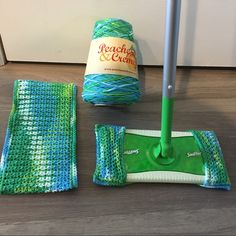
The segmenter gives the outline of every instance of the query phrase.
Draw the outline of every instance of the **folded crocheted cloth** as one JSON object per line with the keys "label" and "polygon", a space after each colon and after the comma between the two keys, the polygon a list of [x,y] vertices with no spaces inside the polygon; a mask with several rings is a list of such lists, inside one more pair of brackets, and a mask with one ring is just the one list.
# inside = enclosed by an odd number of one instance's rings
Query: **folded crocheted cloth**
{"label": "folded crocheted cloth", "polygon": [[72,84],[53,83],[33,81],[23,81],[19,80],[14,83],[13,105],[11,111],[2,154],[0,166],[0,193],[5,194],[31,193],[65,191],[77,187],[76,149],[76,86]]}

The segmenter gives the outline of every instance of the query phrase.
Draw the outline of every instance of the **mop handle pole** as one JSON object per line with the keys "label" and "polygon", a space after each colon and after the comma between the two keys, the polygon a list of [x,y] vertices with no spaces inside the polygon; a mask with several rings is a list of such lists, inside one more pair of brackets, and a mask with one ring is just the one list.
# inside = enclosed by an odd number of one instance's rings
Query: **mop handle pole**
{"label": "mop handle pole", "polygon": [[161,142],[162,156],[167,157],[171,155],[172,151],[171,139],[172,123],[172,119],[174,100],[174,95],[176,75],[176,68],[177,54],[178,44],[179,28],[180,16],[181,4],[181,0],[166,0],[166,12],[165,35],[164,57],[163,80],[163,85],[162,92],[163,90],[162,101],[162,107],[161,130]]}

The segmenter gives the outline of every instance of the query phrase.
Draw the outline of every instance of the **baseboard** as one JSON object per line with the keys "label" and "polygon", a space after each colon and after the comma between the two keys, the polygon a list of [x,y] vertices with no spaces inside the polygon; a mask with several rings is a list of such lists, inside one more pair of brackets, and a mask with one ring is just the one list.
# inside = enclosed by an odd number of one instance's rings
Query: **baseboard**
{"label": "baseboard", "polygon": [[2,66],[6,64],[7,62],[6,55],[4,49],[2,39],[0,34],[0,66]]}

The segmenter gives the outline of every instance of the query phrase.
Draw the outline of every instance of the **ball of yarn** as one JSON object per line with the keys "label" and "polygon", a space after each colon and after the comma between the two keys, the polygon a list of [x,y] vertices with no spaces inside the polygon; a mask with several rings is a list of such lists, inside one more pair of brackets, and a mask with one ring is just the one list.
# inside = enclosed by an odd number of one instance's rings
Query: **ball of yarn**
{"label": "ball of yarn", "polygon": [[[140,99],[140,83],[138,79],[128,76],[124,75],[112,74],[86,74],[85,77],[83,87],[82,97],[85,102],[89,102],[93,104],[101,105],[126,104],[131,104],[135,102]],[[96,22],[94,28],[92,39],[96,39],[106,37],[113,37],[127,39],[133,42],[134,41],[133,34],[132,25],[125,21],[120,19],[108,18]]]}

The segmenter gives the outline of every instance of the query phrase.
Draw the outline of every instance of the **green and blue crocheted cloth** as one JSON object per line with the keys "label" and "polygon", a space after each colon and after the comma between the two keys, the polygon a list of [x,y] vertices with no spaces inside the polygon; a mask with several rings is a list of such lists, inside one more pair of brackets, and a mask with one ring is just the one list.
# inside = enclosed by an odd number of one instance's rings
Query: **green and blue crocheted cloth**
{"label": "green and blue crocheted cloth", "polygon": [[72,84],[53,83],[33,81],[23,81],[19,80],[14,82],[14,87],[13,104],[8,124],[0,165],[0,193],[5,194],[33,193],[65,191],[77,187],[76,147],[76,86]]}
{"label": "green and blue crocheted cloth", "polygon": [[216,188],[230,190],[231,185],[220,146],[217,137],[213,131],[199,131],[177,132],[176,136],[172,140],[176,156],[176,160],[172,163],[168,165],[163,165],[158,162],[157,158],[154,154],[153,150],[160,141],[160,132],[156,131],[134,130],[129,130],[122,126],[106,125],[96,125],[95,131],[96,135],[96,168],[93,177],[94,183],[105,186],[122,186],[128,183],[141,182],[188,183],[197,184],[209,188]]}

